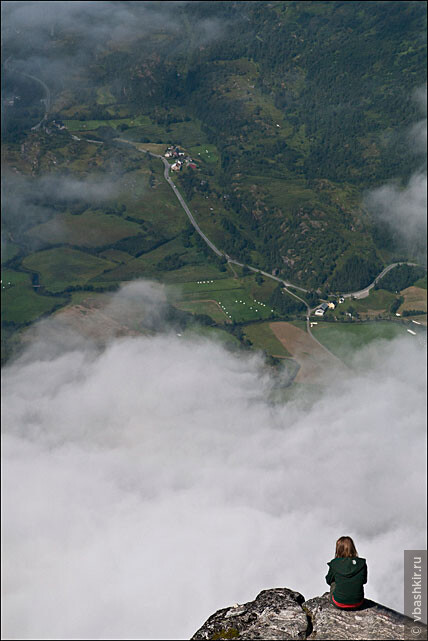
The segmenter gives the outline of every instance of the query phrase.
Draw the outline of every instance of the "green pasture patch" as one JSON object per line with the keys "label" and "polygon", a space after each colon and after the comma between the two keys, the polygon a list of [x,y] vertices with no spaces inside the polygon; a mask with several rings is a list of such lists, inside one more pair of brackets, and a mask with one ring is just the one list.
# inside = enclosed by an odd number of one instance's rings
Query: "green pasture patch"
{"label": "green pasture patch", "polygon": [[117,129],[121,125],[127,125],[129,128],[141,126],[144,117],[139,116],[134,118],[117,118],[98,120],[64,120],[64,124],[69,131],[78,131],[82,132],[87,131],[93,131],[101,127],[109,127]]}
{"label": "green pasture patch", "polygon": [[192,159],[196,161],[201,160],[209,164],[213,164],[217,163],[219,158],[219,154],[216,146],[211,144],[206,144],[204,145],[192,145],[189,149]]}
{"label": "green pasture patch", "polygon": [[239,322],[268,319],[273,317],[274,312],[268,302],[270,295],[270,285],[264,282],[261,286],[257,286],[252,275],[241,279],[229,278],[226,273],[222,280],[200,278],[196,281],[184,283],[180,289],[180,299],[194,302],[198,300],[211,299],[219,303],[227,318],[232,321]]}
{"label": "green pasture patch", "polygon": [[374,341],[387,340],[391,340],[400,335],[402,336],[406,334],[406,326],[400,322],[390,321],[369,321],[361,323],[320,323],[312,328],[312,332],[317,339],[334,354],[343,360],[346,364],[351,364],[353,355],[357,351],[368,345]]}
{"label": "green pasture patch", "polygon": [[42,315],[67,302],[67,298],[49,297],[38,294],[33,290],[31,275],[27,273],[19,272],[12,270],[2,270],[1,309],[1,316],[2,322],[11,322],[19,325],[34,321]]}
{"label": "green pasture patch", "polygon": [[84,247],[97,247],[112,244],[123,238],[132,236],[141,232],[141,225],[128,221],[116,215],[95,211],[88,210],[80,215],[62,214],[47,222],[32,228],[27,232],[28,237],[35,238],[47,243],[53,244],[66,243],[72,245]]}
{"label": "green pasture patch", "polygon": [[218,304],[210,301],[182,301],[175,303],[175,306],[182,310],[187,311],[193,314],[204,314],[210,316],[215,322],[220,323],[226,322],[228,318],[224,312],[219,308]]}
{"label": "green pasture patch", "polygon": [[416,281],[414,284],[415,287],[419,287],[425,289],[427,289],[427,275],[425,275],[425,276]]}
{"label": "green pasture patch", "polygon": [[220,328],[200,325],[190,327],[185,333],[185,337],[192,337],[207,338],[211,340],[217,341],[227,346],[240,347],[240,340],[232,334]]}
{"label": "green pasture patch", "polygon": [[20,250],[19,246],[12,242],[5,242],[2,247],[1,254],[1,263],[3,264],[10,260],[19,254]]}
{"label": "green pasture patch", "polygon": [[213,292],[213,299],[218,302],[230,320],[237,322],[241,322],[267,319],[273,316],[270,306],[257,303],[250,297],[246,290],[242,289],[236,289]]}
{"label": "green pasture patch", "polygon": [[[205,136],[201,130],[200,121],[193,119],[192,120],[173,123],[169,126],[170,130],[169,135],[170,144],[174,144],[177,142],[186,150],[190,151],[190,147],[198,144],[205,140]],[[217,162],[211,159],[206,162]],[[210,149],[207,145],[205,148]]]}
{"label": "green pasture patch", "polygon": [[127,205],[127,215],[152,223],[154,227],[169,238],[183,229],[187,223],[188,218],[168,183],[163,179],[163,166],[160,160],[153,158],[151,162],[155,182],[151,188],[149,185],[147,169],[141,170],[128,174],[129,192],[121,195],[121,202]]}
{"label": "green pasture patch", "polygon": [[353,300],[349,299],[345,299],[345,304],[341,304],[340,307],[347,311],[347,309],[351,304],[357,311],[380,310],[378,311],[388,310],[390,306],[397,296],[393,293],[382,289],[376,289],[372,288],[369,293],[368,297],[361,299],[357,299]]}
{"label": "green pasture patch", "polygon": [[169,271],[158,274],[158,277],[164,282],[173,284],[175,283],[180,284],[185,283],[192,279],[199,279],[203,280],[214,279],[218,281],[227,277],[227,273],[221,272],[214,264],[204,263],[193,265],[192,264],[186,265],[177,270]]}
{"label": "green pasture patch", "polygon": [[253,299],[259,300],[267,304],[273,292],[277,287],[279,283],[273,279],[262,276],[264,282],[260,285],[257,284],[256,279],[256,275],[251,274],[250,276],[245,277],[242,281],[244,286],[249,289],[249,291]]}
{"label": "green pasture patch", "polygon": [[191,283],[183,283],[180,289],[180,298],[183,300],[190,300],[194,301],[208,299],[215,300],[221,307],[227,318],[232,321],[241,322],[266,319],[272,317],[273,313],[270,306],[266,304],[262,304],[263,301],[257,302],[253,299],[248,291],[242,287],[238,280],[231,278],[225,278],[220,281],[213,279],[204,279]]}
{"label": "green pasture patch", "polygon": [[291,357],[291,355],[281,342],[276,337],[270,327],[270,323],[265,322],[263,323],[255,323],[244,327],[245,336],[252,342],[254,347],[262,350],[273,356],[287,357]]}
{"label": "green pasture patch", "polygon": [[40,251],[26,257],[23,262],[23,266],[27,269],[39,273],[40,277],[40,284],[44,286],[48,290],[52,292],[60,292],[69,286],[74,286],[83,285],[103,271],[112,269],[116,265],[110,261],[76,250],[62,247],[54,249]]}
{"label": "green pasture patch", "polygon": [[181,295],[186,298],[199,297],[197,298],[211,297],[211,292],[219,292],[227,290],[231,290],[240,289],[241,287],[240,283],[235,279],[226,277],[219,281],[218,279],[207,279],[202,277],[192,282],[183,283],[180,289]]}
{"label": "green pasture patch", "polygon": [[135,143],[135,147],[144,153],[144,151],[148,151],[157,155],[165,156],[164,155],[167,149],[167,145],[163,144],[155,143]]}
{"label": "green pasture patch", "polygon": [[125,264],[119,266],[115,265],[115,269],[97,276],[94,280],[97,282],[104,282],[128,280],[141,277],[152,277],[161,274],[163,270],[159,270],[158,265],[163,259],[172,254],[178,254],[185,260],[188,252],[183,246],[179,238],[175,238],[170,241],[163,244],[155,249],[129,261]]}
{"label": "green pasture patch", "polygon": [[126,263],[133,259],[131,255],[123,251],[118,250],[114,249],[109,249],[99,254],[98,255],[102,258],[104,258],[110,261],[120,264]]}

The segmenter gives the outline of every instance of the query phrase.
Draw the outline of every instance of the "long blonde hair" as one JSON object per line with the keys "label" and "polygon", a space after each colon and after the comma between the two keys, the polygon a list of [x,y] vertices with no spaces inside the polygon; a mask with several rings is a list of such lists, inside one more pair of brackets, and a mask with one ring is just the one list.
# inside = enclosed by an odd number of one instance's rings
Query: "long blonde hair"
{"label": "long blonde hair", "polygon": [[336,545],[336,549],[335,558],[348,558],[359,557],[354,543],[351,537],[347,536],[342,536],[337,540]]}

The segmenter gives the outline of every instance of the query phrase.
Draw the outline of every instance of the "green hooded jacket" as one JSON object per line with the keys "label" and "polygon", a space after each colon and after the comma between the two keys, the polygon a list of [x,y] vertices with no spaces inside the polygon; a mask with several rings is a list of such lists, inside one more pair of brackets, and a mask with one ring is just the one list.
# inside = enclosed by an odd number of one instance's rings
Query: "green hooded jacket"
{"label": "green hooded jacket", "polygon": [[328,563],[329,569],[328,573],[326,577],[326,582],[330,585],[334,582],[335,584],[333,592],[334,599],[339,603],[349,605],[358,603],[364,599],[364,590],[363,586],[367,581],[367,570],[366,559],[357,557],[355,558],[336,558]]}

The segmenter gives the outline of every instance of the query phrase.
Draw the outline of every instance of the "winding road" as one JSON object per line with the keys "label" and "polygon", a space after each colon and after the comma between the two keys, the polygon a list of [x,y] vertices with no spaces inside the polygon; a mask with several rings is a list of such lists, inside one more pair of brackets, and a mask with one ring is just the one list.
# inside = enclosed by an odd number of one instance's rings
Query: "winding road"
{"label": "winding road", "polygon": [[[163,156],[141,148],[135,147],[140,151],[162,160],[164,167],[164,177],[172,189],[187,215],[191,223],[199,234],[210,248],[219,256],[224,256],[227,260],[227,262],[238,266],[245,267],[254,272],[259,273],[267,277],[283,284],[287,288],[292,288],[307,294],[310,290],[304,288],[288,282],[283,279],[257,268],[245,264],[233,259],[228,255],[217,248],[202,231],[189,209],[177,187],[169,176],[171,166]],[[403,261],[393,263],[382,270],[370,285],[363,289],[358,291],[342,294],[343,298],[349,298],[353,297],[359,299],[367,297],[370,291],[383,276],[396,266],[404,264],[417,267],[417,263]],[[117,141],[129,144],[131,142],[117,137]],[[288,292],[306,304],[307,305],[305,301],[292,293]],[[308,305],[308,311],[314,311],[310,310]]]}
{"label": "winding road", "polygon": [[[332,358],[343,366],[343,362],[315,338],[311,330],[310,321],[310,316],[318,306],[311,309],[307,302],[294,292],[290,291],[290,288],[305,293],[309,292],[309,290],[288,282],[280,278],[262,270],[240,262],[235,260],[215,246],[202,231],[188,207],[177,187],[171,179],[169,174],[171,167],[165,157],[134,145],[140,151],[163,161],[164,167],[164,177],[170,186],[180,203],[194,228],[216,255],[220,256],[224,256],[229,264],[245,267],[254,272],[259,273],[284,285],[287,292],[305,305],[307,312],[306,321],[308,334],[317,345],[330,355]],[[382,277],[397,265],[405,264],[416,266],[416,263],[402,261],[391,264],[385,268],[381,272],[370,285],[359,291],[343,294],[344,299],[353,297],[359,299],[367,297],[370,291]],[[130,144],[128,140],[117,138],[118,141]]]}
{"label": "winding road", "polygon": [[391,264],[384,269],[375,279],[370,285],[363,289],[353,293],[343,294],[343,298],[348,298],[352,297],[357,299],[361,299],[367,297],[370,291],[383,276],[396,266],[405,264],[412,266],[419,266],[415,263],[409,262],[404,261],[402,262],[398,262]]}

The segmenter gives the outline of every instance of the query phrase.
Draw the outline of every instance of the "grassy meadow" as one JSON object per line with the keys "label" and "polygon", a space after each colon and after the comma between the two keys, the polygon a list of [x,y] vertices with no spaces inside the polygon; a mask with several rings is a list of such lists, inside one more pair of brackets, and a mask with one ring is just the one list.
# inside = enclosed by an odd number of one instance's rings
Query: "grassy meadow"
{"label": "grassy meadow", "polygon": [[388,341],[400,336],[410,336],[406,331],[407,327],[399,321],[368,321],[363,323],[320,323],[312,328],[313,334],[323,345],[347,364],[351,365],[354,353],[377,341]]}

